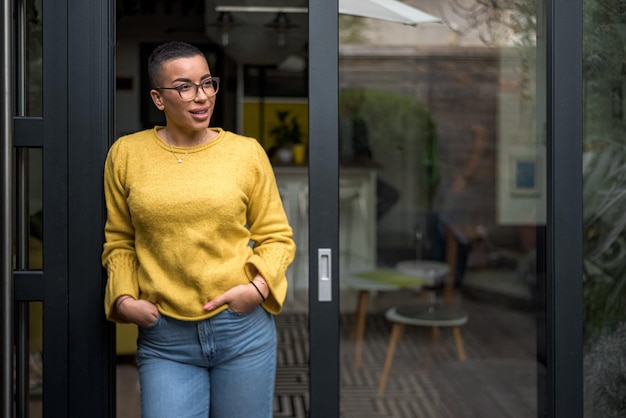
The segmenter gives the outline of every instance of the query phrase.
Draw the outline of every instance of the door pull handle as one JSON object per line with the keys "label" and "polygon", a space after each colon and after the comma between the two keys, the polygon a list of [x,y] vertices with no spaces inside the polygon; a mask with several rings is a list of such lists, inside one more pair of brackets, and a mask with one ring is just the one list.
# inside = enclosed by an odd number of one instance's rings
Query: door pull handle
{"label": "door pull handle", "polygon": [[318,248],[318,302],[332,302],[332,250],[328,248]]}

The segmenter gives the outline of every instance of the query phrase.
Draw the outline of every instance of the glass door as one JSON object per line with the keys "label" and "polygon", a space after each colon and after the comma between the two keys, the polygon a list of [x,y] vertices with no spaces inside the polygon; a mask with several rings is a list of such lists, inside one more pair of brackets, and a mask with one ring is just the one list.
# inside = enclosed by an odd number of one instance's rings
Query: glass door
{"label": "glass door", "polygon": [[547,124],[546,3],[539,1],[499,2],[413,1],[395,6],[403,11],[398,17],[392,8],[368,15],[361,10],[346,10],[339,18],[339,114],[340,325],[341,416],[445,417],[450,416],[541,416],[546,398],[546,290],[554,278],[546,275],[546,231],[549,195]]}
{"label": "glass door", "polygon": [[102,248],[103,201],[101,191],[102,177],[101,166],[108,144],[112,119],[111,45],[113,14],[109,2],[84,2],[71,8],[64,0],[49,1],[3,1],[3,92],[5,100],[2,105],[3,147],[2,173],[3,189],[2,255],[3,356],[2,416],[26,417],[79,416],[110,416],[114,403],[111,395],[112,359],[110,355],[111,328],[103,319],[101,311],[92,309],[102,304],[103,274],[98,258]]}

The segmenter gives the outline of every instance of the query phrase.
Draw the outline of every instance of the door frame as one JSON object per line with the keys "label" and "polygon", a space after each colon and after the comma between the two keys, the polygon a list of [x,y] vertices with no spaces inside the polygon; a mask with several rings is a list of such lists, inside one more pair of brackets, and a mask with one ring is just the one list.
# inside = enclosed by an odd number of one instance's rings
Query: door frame
{"label": "door frame", "polygon": [[[106,215],[102,182],[104,161],[114,137],[115,93],[115,1],[90,1],[80,2],[65,0],[67,11],[67,87],[68,91],[67,140],[68,179],[67,183],[68,255],[68,349],[69,417],[92,416],[96,410],[103,417],[115,416],[115,382],[116,376],[115,325],[105,319],[103,301],[107,275],[100,262],[104,239],[104,227]],[[43,104],[54,107],[54,96]],[[92,389],[86,389],[97,380],[101,382]]]}
{"label": "door frame", "polygon": [[[539,3],[546,20],[536,24],[545,26],[546,95],[547,199],[547,227],[539,229],[539,250],[544,249],[545,259],[539,260],[539,276],[544,279],[540,290],[542,305],[538,307],[538,364],[545,366],[545,373],[538,376],[539,416],[583,417],[582,252],[582,30],[582,0],[573,3],[546,0]],[[331,248],[334,255],[338,250],[338,165],[337,152],[338,38],[338,2],[334,0],[326,2],[309,2],[309,99],[310,147],[309,152],[310,214],[310,260],[317,260],[317,248]],[[310,265],[310,335],[311,417],[338,417],[339,413],[338,308],[334,303],[321,303],[317,301],[318,264],[313,261]],[[333,302],[338,300],[338,280],[333,280]],[[332,276],[339,277],[336,256],[332,264]],[[573,263],[572,254],[578,255]]]}
{"label": "door frame", "polygon": [[[309,334],[310,418],[326,418],[339,417],[339,255],[339,216],[338,103],[338,0],[309,1],[309,202]],[[319,249],[331,249],[331,301],[319,301],[320,274],[325,275],[319,269]]]}
{"label": "door frame", "polygon": [[545,392],[546,400],[541,399],[542,384],[538,386],[540,411],[544,416],[561,417],[582,417],[584,405],[583,398],[583,287],[582,281],[583,247],[583,190],[582,167],[583,135],[583,95],[582,50],[583,1],[566,2],[557,0],[545,0],[547,97],[546,102],[547,192],[546,264],[545,297],[545,358],[538,358],[539,363],[546,366]]}
{"label": "door frame", "polygon": [[[7,280],[13,289],[9,305],[18,308],[31,301],[42,301],[44,375],[42,393],[44,417],[71,416],[93,416],[110,417],[115,415],[115,368],[114,327],[104,319],[103,300],[106,275],[99,261],[102,249],[105,214],[102,187],[103,164],[113,133],[115,74],[114,56],[115,1],[84,1],[70,4],[68,0],[49,0],[42,3],[41,17],[43,35],[42,70],[43,100],[41,117],[17,116],[14,109],[10,110],[13,123],[12,148],[38,148],[42,149],[43,193],[43,270],[15,270]],[[14,408],[21,414],[27,413],[28,407],[12,405],[12,388],[3,388],[2,409],[11,416]],[[3,341],[3,347],[12,347],[13,340]],[[8,235],[12,237],[11,224],[5,227]],[[14,161],[16,171],[20,170],[19,161]],[[19,42],[18,35],[13,31],[14,42]],[[4,0],[5,10],[12,0]],[[12,364],[5,370],[12,375]]]}

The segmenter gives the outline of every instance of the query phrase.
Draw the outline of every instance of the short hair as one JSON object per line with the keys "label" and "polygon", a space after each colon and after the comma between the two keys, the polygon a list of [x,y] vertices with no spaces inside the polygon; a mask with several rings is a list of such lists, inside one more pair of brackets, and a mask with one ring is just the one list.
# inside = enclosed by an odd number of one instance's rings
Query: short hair
{"label": "short hair", "polygon": [[148,74],[152,89],[153,88],[159,87],[160,81],[159,76],[163,65],[166,61],[182,58],[187,58],[197,56],[201,56],[206,59],[206,56],[196,47],[188,43],[179,41],[171,41],[157,46],[151,54],[148,60]]}

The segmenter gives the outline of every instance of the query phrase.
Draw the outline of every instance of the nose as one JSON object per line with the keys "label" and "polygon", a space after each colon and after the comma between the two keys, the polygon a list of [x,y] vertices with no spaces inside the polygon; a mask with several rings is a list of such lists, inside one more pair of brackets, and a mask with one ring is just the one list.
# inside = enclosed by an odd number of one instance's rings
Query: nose
{"label": "nose", "polygon": [[[196,101],[204,101],[209,99],[209,97],[202,86],[197,85],[196,88],[197,88],[196,95],[194,99]],[[202,93],[202,98],[201,96]]]}

